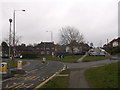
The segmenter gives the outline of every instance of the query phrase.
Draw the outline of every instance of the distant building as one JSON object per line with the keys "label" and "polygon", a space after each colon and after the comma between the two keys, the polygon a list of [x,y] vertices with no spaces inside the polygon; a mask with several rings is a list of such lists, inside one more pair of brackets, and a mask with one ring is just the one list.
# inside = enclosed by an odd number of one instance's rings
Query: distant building
{"label": "distant building", "polygon": [[21,55],[26,54],[31,54],[36,53],[34,51],[34,47],[29,45],[27,46],[24,44],[22,44],[15,47],[16,53],[15,51],[15,56],[18,57]]}
{"label": "distant building", "polygon": [[120,38],[116,38],[118,39],[113,39],[113,40],[109,42],[107,46],[110,47],[116,47],[120,45]]}
{"label": "distant building", "polygon": [[[74,46],[73,48],[73,52],[74,54],[77,53],[85,52],[89,50],[89,45],[88,44],[84,44],[82,43],[78,46]],[[72,53],[72,51],[70,47],[68,45],[66,48],[66,52]]]}
{"label": "distant building", "polygon": [[35,48],[35,52],[39,55],[53,55],[51,54],[55,52],[55,47],[54,42],[41,42],[41,43],[36,45],[34,48]]}

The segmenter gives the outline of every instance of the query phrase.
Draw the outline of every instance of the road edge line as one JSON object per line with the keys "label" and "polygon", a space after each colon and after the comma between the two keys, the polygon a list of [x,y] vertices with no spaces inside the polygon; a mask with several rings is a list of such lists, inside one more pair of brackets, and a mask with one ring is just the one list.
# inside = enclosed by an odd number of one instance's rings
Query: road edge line
{"label": "road edge line", "polygon": [[35,90],[41,87],[50,80],[58,74],[64,70],[62,69],[60,70],[54,74],[49,78],[34,88],[33,90]]}

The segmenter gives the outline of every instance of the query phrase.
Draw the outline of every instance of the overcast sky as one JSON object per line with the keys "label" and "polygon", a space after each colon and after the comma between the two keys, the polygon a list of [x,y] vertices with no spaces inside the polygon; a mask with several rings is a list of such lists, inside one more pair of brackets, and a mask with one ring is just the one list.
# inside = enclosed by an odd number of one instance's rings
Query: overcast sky
{"label": "overcast sky", "polygon": [[5,1],[0,3],[0,30],[2,33],[2,38],[4,41],[4,38],[8,37],[9,31],[9,18],[13,18],[13,11],[16,10],[21,10],[25,8],[26,12],[18,11],[16,13],[16,32],[18,36],[22,36],[21,41],[21,43],[30,44],[36,43],[40,43],[42,41],[50,41],[51,39],[50,32],[45,32],[48,31],[52,31],[53,33],[53,39],[57,44],[59,41],[59,29],[60,29],[65,26],[73,26],[79,30],[84,36],[85,37],[85,41],[90,43],[93,42],[95,46],[99,46],[102,44],[106,44],[108,38],[109,41],[113,39],[118,37],[118,1],[120,0],[38,0],[26,0],[28,1],[15,0],[18,2],[12,1],[14,2],[9,2],[9,0],[5,0]]}

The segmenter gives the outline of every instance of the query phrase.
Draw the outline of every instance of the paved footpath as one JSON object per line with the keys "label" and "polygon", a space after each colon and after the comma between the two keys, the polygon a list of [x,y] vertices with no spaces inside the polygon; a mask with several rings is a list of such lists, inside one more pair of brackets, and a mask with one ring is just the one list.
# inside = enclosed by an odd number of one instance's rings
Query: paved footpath
{"label": "paved footpath", "polygon": [[81,58],[76,61],[78,62],[82,62],[82,61],[88,54],[87,52],[86,54],[81,57]]}
{"label": "paved footpath", "polygon": [[107,60],[94,61],[90,62],[84,62],[69,64],[71,63],[66,63],[66,65],[67,65],[69,69],[71,69],[70,77],[69,82],[69,88],[89,88],[89,86],[86,80],[85,81],[84,73],[86,69],[93,67],[104,65],[110,64],[114,62],[117,62],[119,60],[111,60],[107,59]]}
{"label": "paved footpath", "polygon": [[71,71],[69,83],[69,88],[89,88],[88,84],[85,79],[84,74],[85,69],[78,69],[80,70],[76,69],[74,69]]}

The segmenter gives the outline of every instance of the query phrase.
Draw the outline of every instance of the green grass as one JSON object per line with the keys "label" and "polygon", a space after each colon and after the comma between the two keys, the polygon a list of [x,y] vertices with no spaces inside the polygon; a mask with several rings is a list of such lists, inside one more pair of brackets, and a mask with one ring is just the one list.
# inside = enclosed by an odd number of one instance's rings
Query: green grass
{"label": "green grass", "polygon": [[97,67],[91,68],[87,70],[86,70],[84,74],[85,74],[86,80],[87,80],[90,87],[91,88],[118,88],[119,87],[120,89],[120,86],[118,86],[118,80],[120,77],[120,72],[119,74],[120,70],[120,62],[116,62],[118,63],[111,63],[113,64]]}
{"label": "green grass", "polygon": [[[68,88],[68,86],[69,76],[55,76],[55,77],[42,86],[41,88]],[[70,74],[70,70],[64,70],[66,71],[63,71],[59,74]]]}
{"label": "green grass", "polygon": [[70,73],[70,69],[68,69],[63,71],[59,74],[69,74]]}
{"label": "green grass", "polygon": [[38,57],[41,59],[44,57],[48,60],[56,61],[67,62],[72,63],[76,62],[79,58],[81,58],[82,55],[74,55],[70,56],[65,56],[64,58],[60,59],[58,57],[46,56]]}
{"label": "green grass", "polygon": [[[16,61],[3,61],[7,63],[7,67],[9,68],[13,68],[17,67],[17,63],[19,62]],[[24,61],[23,60],[22,65],[25,65],[27,63]]]}
{"label": "green grass", "polygon": [[100,60],[109,59],[111,57],[105,56],[106,57],[102,56],[88,56],[84,58],[83,62],[95,61]]}

